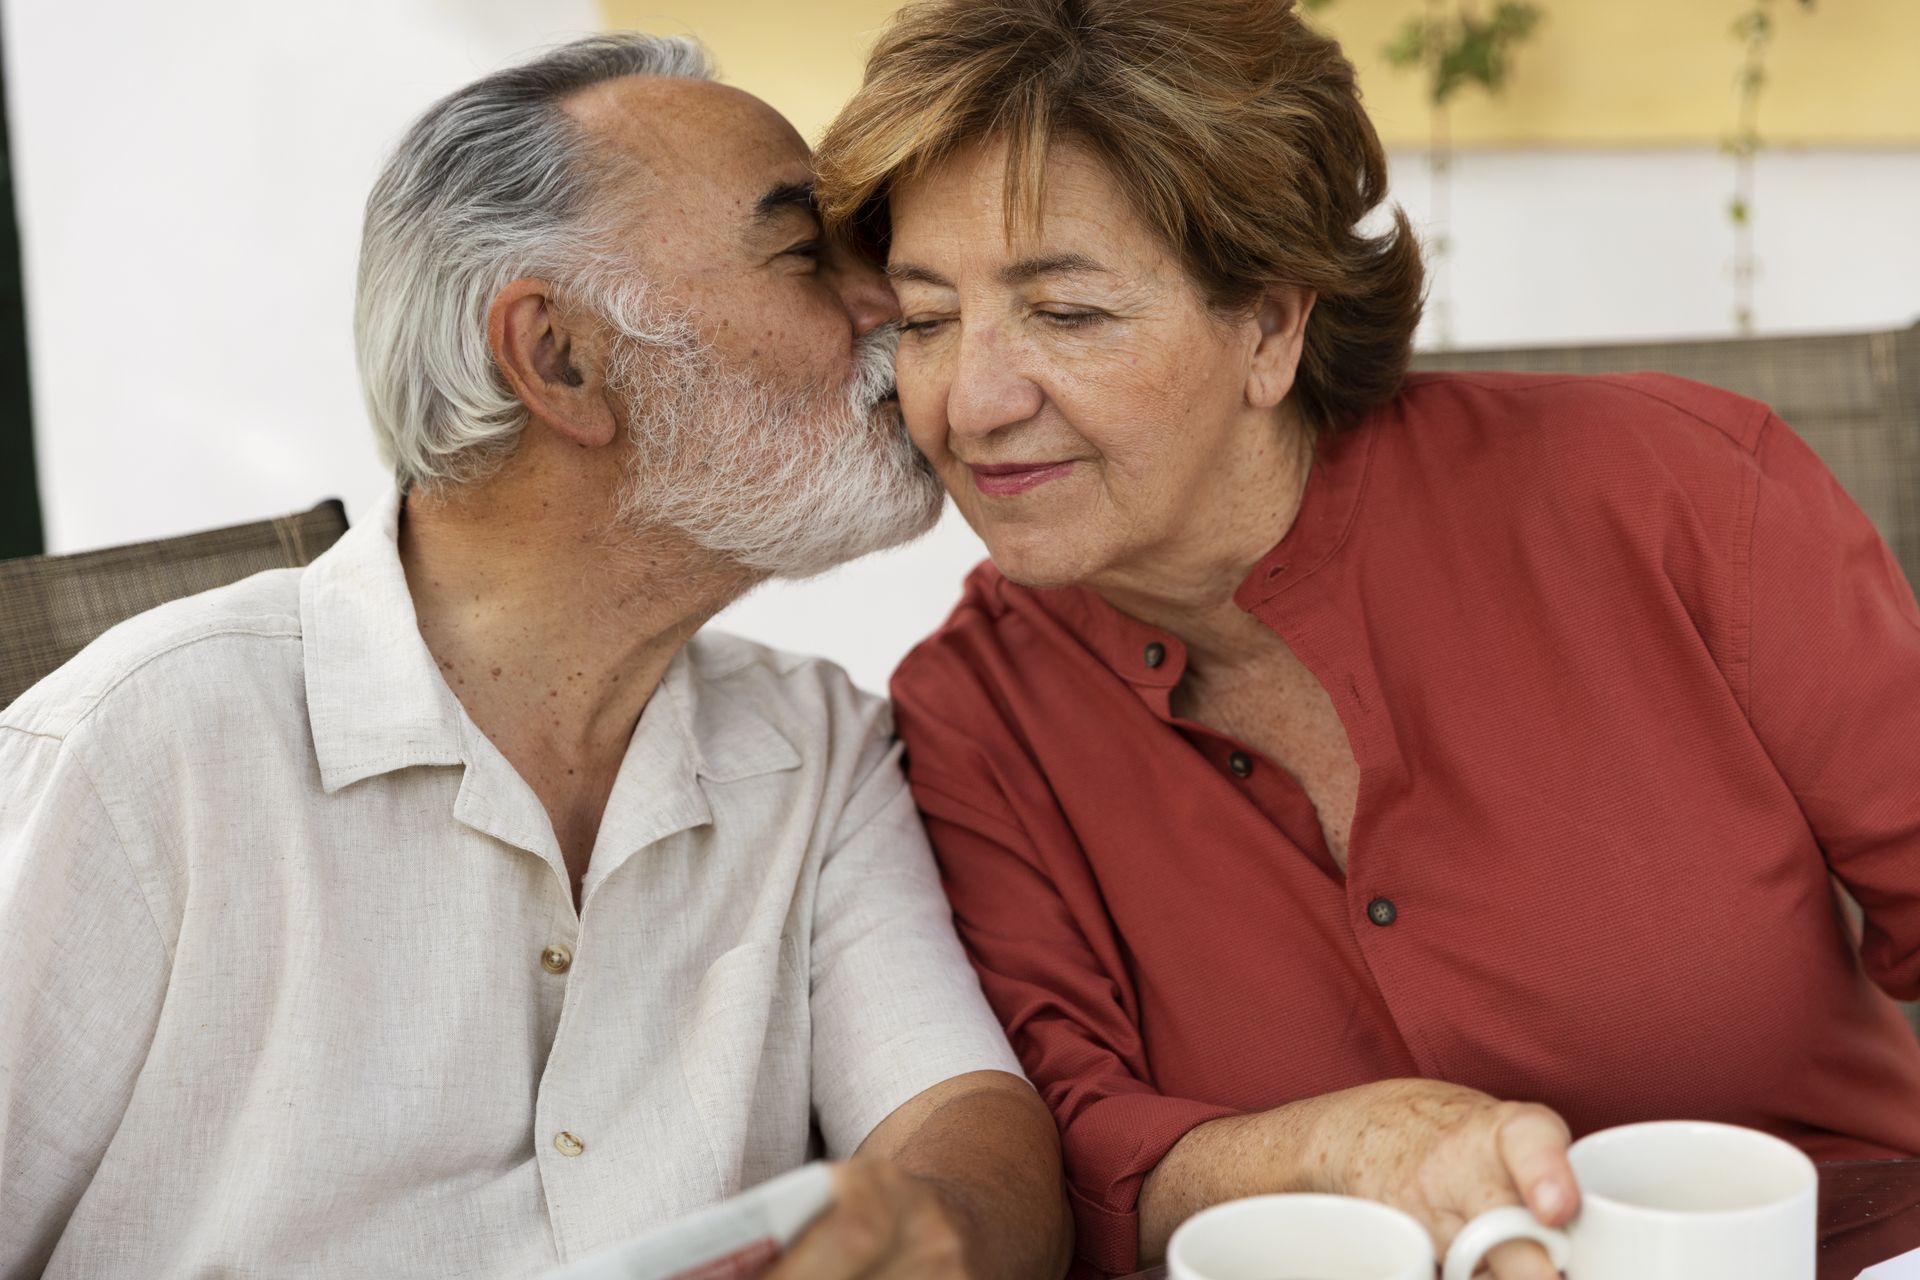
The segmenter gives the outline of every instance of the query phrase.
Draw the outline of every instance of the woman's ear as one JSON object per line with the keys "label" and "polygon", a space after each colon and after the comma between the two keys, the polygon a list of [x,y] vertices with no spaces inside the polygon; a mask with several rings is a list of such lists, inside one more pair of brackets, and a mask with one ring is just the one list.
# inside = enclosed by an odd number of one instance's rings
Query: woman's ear
{"label": "woman's ear", "polygon": [[582,324],[588,317],[577,308],[562,308],[549,281],[525,277],[508,283],[495,297],[488,313],[488,340],[497,368],[531,417],[561,437],[584,448],[605,446],[618,436],[618,416],[605,388],[605,331]]}
{"label": "woman's ear", "polygon": [[1247,398],[1251,406],[1262,409],[1272,408],[1280,404],[1291,390],[1303,347],[1307,322],[1317,298],[1314,291],[1294,286],[1274,286],[1259,300],[1255,315],[1258,337],[1248,375]]}

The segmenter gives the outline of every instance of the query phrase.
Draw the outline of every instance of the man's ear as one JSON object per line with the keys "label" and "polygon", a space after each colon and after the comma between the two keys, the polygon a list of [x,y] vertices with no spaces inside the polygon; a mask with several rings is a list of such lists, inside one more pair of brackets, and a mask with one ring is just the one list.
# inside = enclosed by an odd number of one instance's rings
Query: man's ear
{"label": "man's ear", "polygon": [[1292,389],[1303,346],[1307,322],[1318,296],[1313,291],[1295,286],[1274,286],[1259,300],[1255,314],[1258,336],[1248,374],[1247,397],[1250,406],[1263,409],[1276,407]]}
{"label": "man's ear", "polygon": [[581,312],[560,306],[552,283],[531,277],[511,281],[495,296],[488,314],[488,343],[497,367],[530,416],[560,436],[584,448],[604,446],[616,439],[619,424],[605,385],[604,335],[583,327]]}

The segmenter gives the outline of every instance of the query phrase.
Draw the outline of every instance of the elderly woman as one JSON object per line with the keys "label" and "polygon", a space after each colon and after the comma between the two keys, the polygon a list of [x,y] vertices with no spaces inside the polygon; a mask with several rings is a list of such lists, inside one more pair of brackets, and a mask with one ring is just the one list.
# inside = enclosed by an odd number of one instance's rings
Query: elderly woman
{"label": "elderly woman", "polygon": [[[1083,1258],[1112,1273],[1154,1260],[1177,1221],[1210,1202],[1266,1190],[1323,1189],[1373,1196],[1411,1209],[1442,1243],[1477,1210],[1518,1200],[1549,1221],[1576,1209],[1566,1136],[1640,1118],[1699,1117],[1758,1126],[1827,1159],[1920,1153],[1920,1049],[1888,997],[1920,991],[1920,611],[1881,540],[1803,443],[1762,405],[1665,376],[1406,375],[1423,269],[1404,215],[1383,215],[1384,160],[1347,62],[1282,0],[928,0],[901,11],[819,154],[822,207],[885,257],[902,305],[899,392],[908,430],[990,552],[949,621],[905,661],[893,684],[914,785],[984,987],[1062,1128]],[[1545,1258],[1526,1244],[1495,1259],[1501,1277],[1545,1274]],[[1856,949],[1831,885],[1836,877],[1865,908],[1864,946]]]}

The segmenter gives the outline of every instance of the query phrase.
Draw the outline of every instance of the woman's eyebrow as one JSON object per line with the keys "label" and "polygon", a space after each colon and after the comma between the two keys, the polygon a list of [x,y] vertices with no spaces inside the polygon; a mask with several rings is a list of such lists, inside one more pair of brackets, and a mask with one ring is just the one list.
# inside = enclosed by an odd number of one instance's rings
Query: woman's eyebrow
{"label": "woman's eyebrow", "polygon": [[1022,284],[1044,276],[1087,274],[1113,274],[1112,270],[1086,255],[1078,253],[1062,253],[1029,257],[1010,264],[999,272],[1000,279],[1007,284]]}
{"label": "woman's eyebrow", "polygon": [[[1022,284],[1045,276],[1087,274],[1115,274],[1112,269],[1081,253],[1062,253],[1024,258],[1002,268],[997,274],[1002,283],[1012,285]],[[937,287],[954,289],[952,282],[930,269],[910,263],[891,263],[885,271],[889,278],[896,281],[925,283]]]}
{"label": "woman's eyebrow", "polygon": [[951,290],[955,288],[952,282],[930,269],[909,263],[889,263],[885,269],[885,273],[890,280],[897,282],[914,282]]}

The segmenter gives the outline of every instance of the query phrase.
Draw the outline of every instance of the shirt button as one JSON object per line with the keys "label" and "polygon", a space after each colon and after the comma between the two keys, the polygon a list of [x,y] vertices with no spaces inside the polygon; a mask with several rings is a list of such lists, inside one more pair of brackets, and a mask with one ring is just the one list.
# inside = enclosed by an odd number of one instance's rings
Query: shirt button
{"label": "shirt button", "polygon": [[1157,668],[1164,662],[1166,655],[1166,648],[1162,643],[1156,641],[1148,643],[1145,647],[1143,656],[1145,664],[1150,668]]}
{"label": "shirt button", "polygon": [[1376,926],[1384,927],[1393,924],[1397,917],[1397,909],[1392,901],[1384,897],[1377,897],[1370,901],[1366,909],[1369,920]]}
{"label": "shirt button", "polygon": [[1228,758],[1228,764],[1231,771],[1238,777],[1244,779],[1250,776],[1253,769],[1253,764],[1251,759],[1245,752],[1236,750],[1231,753]]}
{"label": "shirt button", "polygon": [[554,1137],[554,1146],[565,1157],[576,1157],[584,1153],[584,1143],[575,1135],[568,1131],[561,1131]]}
{"label": "shirt button", "polygon": [[564,945],[556,944],[545,949],[541,955],[541,964],[548,971],[555,974],[565,973],[569,969],[571,962],[571,950]]}

